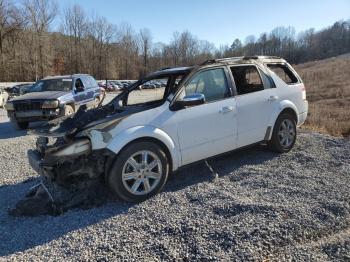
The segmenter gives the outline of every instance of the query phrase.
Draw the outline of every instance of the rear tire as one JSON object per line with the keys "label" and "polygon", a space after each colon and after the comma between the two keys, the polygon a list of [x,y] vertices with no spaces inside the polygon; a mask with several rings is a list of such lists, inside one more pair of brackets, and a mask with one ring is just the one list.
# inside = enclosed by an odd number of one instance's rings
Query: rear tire
{"label": "rear tire", "polygon": [[295,143],[297,135],[296,130],[296,122],[293,116],[287,113],[283,113],[277,118],[273,131],[271,139],[268,143],[269,148],[274,151],[282,153],[289,152],[293,147]]}
{"label": "rear tire", "polygon": [[169,171],[169,162],[165,153],[160,146],[151,142],[135,142],[124,149],[117,157],[109,172],[107,179],[107,183],[112,190],[121,198],[130,202],[141,202],[156,194],[162,190],[167,180]]}

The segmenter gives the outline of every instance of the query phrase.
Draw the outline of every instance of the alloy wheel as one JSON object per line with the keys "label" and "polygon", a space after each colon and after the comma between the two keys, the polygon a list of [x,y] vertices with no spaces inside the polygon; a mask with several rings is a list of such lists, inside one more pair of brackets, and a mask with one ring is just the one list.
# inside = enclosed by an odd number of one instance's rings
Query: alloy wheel
{"label": "alloy wheel", "polygon": [[143,150],[137,152],[129,157],[125,163],[122,170],[122,178],[123,184],[127,191],[135,195],[145,195],[151,192],[156,188],[160,181],[162,174],[162,165],[160,160],[158,156],[152,152],[147,150]]}

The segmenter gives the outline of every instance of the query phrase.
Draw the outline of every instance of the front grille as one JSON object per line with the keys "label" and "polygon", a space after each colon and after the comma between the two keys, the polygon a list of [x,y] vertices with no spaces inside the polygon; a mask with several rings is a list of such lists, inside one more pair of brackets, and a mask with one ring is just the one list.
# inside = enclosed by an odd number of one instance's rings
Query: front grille
{"label": "front grille", "polygon": [[24,102],[20,102],[14,103],[15,112],[16,111],[24,111],[37,110],[41,110],[42,104],[42,102],[34,101],[22,101]]}

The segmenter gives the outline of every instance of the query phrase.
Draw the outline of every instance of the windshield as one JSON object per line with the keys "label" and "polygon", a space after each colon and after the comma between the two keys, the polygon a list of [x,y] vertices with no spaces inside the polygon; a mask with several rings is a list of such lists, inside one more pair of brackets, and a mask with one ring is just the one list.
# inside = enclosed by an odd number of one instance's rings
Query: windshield
{"label": "windshield", "polygon": [[37,82],[32,86],[30,87],[28,91],[33,92],[53,91],[68,91],[72,90],[72,79],[48,79],[46,80],[41,80]]}

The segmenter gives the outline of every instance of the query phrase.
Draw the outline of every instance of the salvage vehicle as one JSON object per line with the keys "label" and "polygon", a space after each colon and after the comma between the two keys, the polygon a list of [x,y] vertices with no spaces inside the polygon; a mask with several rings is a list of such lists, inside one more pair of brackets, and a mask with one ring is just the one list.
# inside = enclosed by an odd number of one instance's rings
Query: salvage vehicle
{"label": "salvage vehicle", "polygon": [[[106,105],[89,111],[80,108],[76,114],[52,121],[31,131],[38,136],[36,149],[27,151],[31,167],[48,180],[63,186],[82,181],[102,178],[111,189],[124,200],[135,202],[142,201],[160,192],[166,183],[170,172],[174,172],[189,164],[200,161],[253,144],[264,143],[274,150],[282,153],[287,152],[293,148],[297,135],[296,127],[302,125],[306,119],[308,108],[304,84],[294,69],[283,59],[276,57],[258,56],[254,57],[240,57],[209,60],[197,66],[166,69],[155,72],[131,85]],[[155,81],[166,82],[166,88],[152,90],[157,94],[162,91],[162,95],[150,95],[150,90],[139,90],[139,86]]]}
{"label": "salvage vehicle", "polygon": [[92,76],[83,74],[77,74],[73,75],[48,77],[38,81],[28,89],[26,94],[14,98],[8,101],[5,106],[6,109],[11,122],[19,129],[26,129],[31,122],[47,120],[51,120],[58,117],[72,114],[77,111],[80,106],[95,107],[100,104],[102,96],[101,91],[96,81]]}

